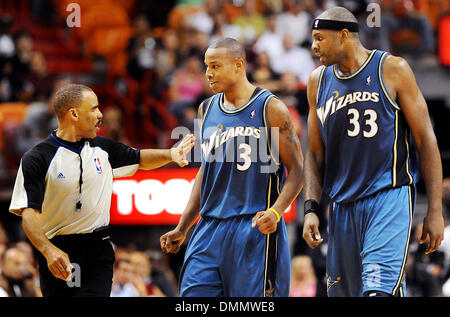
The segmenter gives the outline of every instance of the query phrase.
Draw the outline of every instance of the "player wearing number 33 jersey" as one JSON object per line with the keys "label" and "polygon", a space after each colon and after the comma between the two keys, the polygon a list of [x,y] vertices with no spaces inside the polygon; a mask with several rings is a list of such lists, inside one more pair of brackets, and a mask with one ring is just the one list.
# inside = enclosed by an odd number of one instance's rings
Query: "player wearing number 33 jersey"
{"label": "player wearing number 33 jersey", "polygon": [[319,76],[317,112],[320,131],[325,150],[325,164],[327,168],[324,177],[323,189],[335,203],[354,201],[370,195],[384,189],[414,184],[417,180],[415,149],[410,131],[401,110],[388,94],[383,84],[383,79],[380,72],[384,60],[388,53],[378,50],[373,50],[363,65],[355,72],[348,76],[341,75],[335,65],[323,68]]}
{"label": "player wearing number 33 jersey", "polygon": [[[360,68],[349,76],[342,76],[334,66],[324,67],[319,77],[317,112],[319,123],[319,127],[325,150],[324,156],[326,169],[323,180],[323,189],[335,204],[329,220],[335,234],[330,236],[327,273],[330,286],[328,292],[330,296],[350,295],[357,296],[369,290],[378,290],[389,294],[404,295],[404,268],[414,204],[414,188],[402,185],[413,185],[416,181],[416,165],[414,145],[409,128],[400,109],[383,88],[383,79],[380,74],[387,52],[373,50]],[[349,250],[362,250],[362,274],[358,275],[359,267],[354,267],[360,260],[354,261],[359,256]],[[385,224],[377,221],[389,218],[390,222]],[[367,227],[365,219],[373,219]],[[394,231],[389,230],[389,226],[397,227]],[[363,210],[371,210],[367,215]],[[362,241],[356,237],[363,235]]]}
{"label": "player wearing number 33 jersey", "polygon": [[305,212],[303,236],[310,247],[315,248],[323,241],[319,233],[318,200],[327,196],[331,201],[328,220],[327,273],[328,296],[406,296],[405,272],[415,201],[415,184],[418,180],[419,162],[426,186],[429,204],[423,227],[422,242],[429,238],[428,253],[437,249],[443,236],[442,197],[442,169],[439,152],[424,98],[406,61],[379,50],[368,50],[359,42],[358,21],[350,11],[342,7],[333,7],[320,14],[312,23],[313,51],[324,65],[313,71],[308,81],[307,92],[310,109],[308,117],[308,147],[305,157]]}

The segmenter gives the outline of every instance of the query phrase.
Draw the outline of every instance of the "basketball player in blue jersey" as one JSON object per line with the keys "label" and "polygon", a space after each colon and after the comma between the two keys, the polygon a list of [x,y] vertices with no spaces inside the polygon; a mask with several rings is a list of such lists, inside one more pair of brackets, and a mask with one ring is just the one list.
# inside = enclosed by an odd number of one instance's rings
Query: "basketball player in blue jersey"
{"label": "basketball player in blue jersey", "polygon": [[305,214],[303,236],[310,247],[315,248],[323,242],[319,233],[318,202],[324,192],[331,200],[329,219],[327,266],[328,296],[405,296],[405,266],[413,216],[418,166],[415,155],[417,150],[428,197],[428,211],[423,223],[422,243],[429,241],[427,254],[437,250],[443,238],[444,223],[442,213],[442,168],[439,151],[424,98],[417,85],[412,71],[404,59],[378,50],[369,51],[359,41],[357,20],[346,8],[336,7],[326,11],[314,20],[312,33],[313,39],[312,49],[324,65],[312,72],[308,84],[307,91],[310,108],[308,123],[309,142],[305,158]]}
{"label": "basketball player in blue jersey", "polygon": [[303,158],[299,141],[294,131],[289,112],[285,104],[268,91],[252,85],[246,77],[245,51],[239,42],[230,38],[224,38],[211,45],[205,52],[206,76],[215,95],[201,103],[198,114],[200,120],[202,151],[202,165],[197,175],[189,201],[176,228],[160,238],[162,251],[177,253],[188,232],[200,215],[200,219],[194,230],[186,251],[180,279],[180,296],[206,297],[213,296],[239,297],[289,296],[290,256],[286,228],[283,218],[283,213],[297,196],[302,188],[302,168]]}

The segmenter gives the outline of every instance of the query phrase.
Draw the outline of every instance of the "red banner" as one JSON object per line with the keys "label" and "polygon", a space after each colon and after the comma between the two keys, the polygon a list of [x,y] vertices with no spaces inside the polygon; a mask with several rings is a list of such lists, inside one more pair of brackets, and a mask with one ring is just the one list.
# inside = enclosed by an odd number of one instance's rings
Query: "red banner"
{"label": "red banner", "polygon": [[[138,171],[134,176],[115,179],[113,183],[113,192],[111,204],[111,216],[110,223],[114,225],[176,225],[189,199],[195,177],[199,169],[193,168],[181,168],[179,169],[158,169],[150,171]],[[285,221],[288,222],[295,220],[295,201],[284,214]]]}

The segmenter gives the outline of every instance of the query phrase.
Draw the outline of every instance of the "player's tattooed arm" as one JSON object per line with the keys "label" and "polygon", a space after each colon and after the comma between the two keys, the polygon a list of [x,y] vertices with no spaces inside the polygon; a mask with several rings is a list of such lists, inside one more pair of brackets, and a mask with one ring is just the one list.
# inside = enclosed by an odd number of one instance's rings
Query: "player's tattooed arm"
{"label": "player's tattooed arm", "polygon": [[299,140],[295,131],[295,128],[293,124],[290,116],[289,113],[284,113],[284,123],[280,128],[279,130],[280,134],[284,134],[287,135],[287,140],[293,144],[294,144],[297,149],[299,149],[300,144]]}
{"label": "player's tattooed arm", "polygon": [[303,156],[299,139],[295,131],[295,127],[293,123],[287,106],[280,100],[276,98],[272,98],[269,102],[267,112],[268,125],[271,129],[278,128],[278,138],[272,136],[270,141],[271,145],[272,153],[277,153],[279,157],[274,159],[283,162],[289,172],[281,192],[278,198],[272,206],[278,212],[283,213],[297,196],[300,192],[303,186],[303,180],[302,176],[303,170]]}

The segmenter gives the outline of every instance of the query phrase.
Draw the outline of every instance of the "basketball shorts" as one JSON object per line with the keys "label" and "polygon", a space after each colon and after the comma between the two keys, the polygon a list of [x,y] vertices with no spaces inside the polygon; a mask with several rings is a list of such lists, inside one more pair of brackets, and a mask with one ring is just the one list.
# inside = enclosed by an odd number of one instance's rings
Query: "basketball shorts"
{"label": "basketball shorts", "polygon": [[247,215],[224,219],[220,219],[208,217],[202,217],[195,228],[187,248],[180,277],[180,295],[184,297],[252,297],[288,296],[290,279],[290,255],[285,222],[281,220],[275,233],[267,235],[261,233],[257,227],[252,228],[251,223],[254,215]]}
{"label": "basketball shorts", "polygon": [[369,291],[379,291],[395,296],[405,296],[405,267],[413,217],[413,211],[415,203],[415,186],[403,186],[382,191],[360,200],[354,202],[335,204],[330,208],[329,225],[329,241],[327,255],[327,290],[329,296],[360,296]]}

